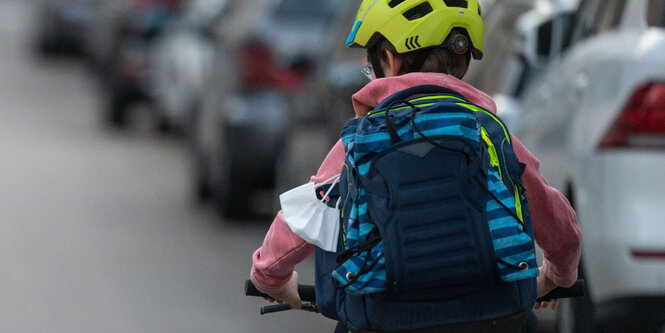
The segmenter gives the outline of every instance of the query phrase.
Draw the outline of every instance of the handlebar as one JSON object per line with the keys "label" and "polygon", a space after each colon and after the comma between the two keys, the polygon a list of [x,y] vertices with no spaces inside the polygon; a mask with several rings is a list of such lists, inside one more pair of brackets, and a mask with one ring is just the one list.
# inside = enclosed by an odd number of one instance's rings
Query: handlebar
{"label": "handlebar", "polygon": [[[536,302],[550,301],[554,299],[576,297],[580,297],[585,295],[585,280],[579,279],[569,288],[558,287],[542,297],[538,298]],[[318,312],[315,302],[316,303],[315,286],[311,285],[306,285],[298,284],[298,293],[303,301],[302,310],[313,312]],[[259,291],[252,282],[251,280],[246,280],[245,285],[245,296],[255,296],[259,297],[272,298],[272,297]],[[262,307],[260,313],[263,314],[289,310],[292,308],[287,304],[279,304],[275,305],[270,305]]]}
{"label": "handlebar", "polygon": [[[310,302],[316,302],[315,287],[316,286],[310,285],[298,284],[298,293],[300,297],[303,301]],[[259,291],[252,282],[252,281],[248,279],[245,284],[245,296],[253,296],[271,298],[273,297]]]}
{"label": "handlebar", "polygon": [[537,299],[537,302],[550,301],[553,299],[565,298],[576,297],[580,297],[585,295],[585,280],[579,278],[572,286],[567,288],[559,287],[555,288],[547,294]]}
{"label": "handlebar", "polygon": [[[315,304],[316,299],[315,290],[315,286],[299,284],[298,287],[298,293],[303,303],[301,309],[307,311],[314,312],[318,312],[318,309]],[[245,285],[245,296],[255,296],[259,297],[272,298],[272,297],[259,291],[252,282],[251,280],[246,280]],[[284,303],[284,304],[269,305],[261,307],[260,312],[261,315],[269,313],[284,311],[292,309],[289,305]]]}

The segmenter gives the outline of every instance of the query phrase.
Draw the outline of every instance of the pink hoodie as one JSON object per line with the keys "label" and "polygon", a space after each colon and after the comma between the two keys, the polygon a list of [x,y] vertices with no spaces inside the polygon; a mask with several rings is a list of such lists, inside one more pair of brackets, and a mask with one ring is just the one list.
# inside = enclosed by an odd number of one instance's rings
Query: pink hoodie
{"label": "pink hoodie", "polygon": [[[581,233],[577,221],[576,214],[565,197],[558,191],[550,186],[539,172],[539,163],[517,138],[512,137],[514,150],[519,160],[527,165],[523,178],[528,197],[535,235],[536,242],[543,249],[544,257],[542,265],[544,274],[557,285],[567,287],[573,284],[577,277],[577,268],[580,256]],[[295,266],[313,252],[314,246],[306,242],[292,232],[279,211],[265,238],[262,246],[254,252],[251,279],[259,290],[268,293],[280,291],[291,276]],[[352,101],[357,116],[364,116],[384,99],[392,94],[410,87],[423,84],[438,85],[450,88],[460,93],[472,102],[496,114],[496,106],[492,99],[483,92],[452,76],[434,73],[411,73],[404,75],[373,80],[353,96]],[[316,175],[311,178],[312,182],[320,183],[339,173],[344,162],[345,154],[341,141],[338,141],[326,157]]]}

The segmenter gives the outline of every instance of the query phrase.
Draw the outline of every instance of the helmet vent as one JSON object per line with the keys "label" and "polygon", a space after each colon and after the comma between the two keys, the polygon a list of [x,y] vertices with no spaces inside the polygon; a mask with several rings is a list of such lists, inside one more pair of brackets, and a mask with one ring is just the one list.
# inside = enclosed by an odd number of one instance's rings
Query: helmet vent
{"label": "helmet vent", "polygon": [[410,21],[418,19],[423,17],[432,12],[433,12],[433,9],[429,2],[426,1],[412,8],[405,12],[404,12],[403,16],[408,20]]}
{"label": "helmet vent", "polygon": [[468,1],[466,0],[443,0],[446,5],[446,6],[451,7],[468,8]]}
{"label": "helmet vent", "polygon": [[389,0],[388,6],[391,8],[393,8],[404,2],[406,0],[391,0],[390,2]]}

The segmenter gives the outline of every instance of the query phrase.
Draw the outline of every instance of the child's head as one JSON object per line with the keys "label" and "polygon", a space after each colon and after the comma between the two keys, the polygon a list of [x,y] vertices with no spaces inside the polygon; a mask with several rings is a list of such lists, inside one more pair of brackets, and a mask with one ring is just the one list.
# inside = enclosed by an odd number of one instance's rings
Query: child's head
{"label": "child's head", "polygon": [[377,77],[400,75],[411,72],[439,72],[462,78],[467,70],[471,56],[476,59],[482,58],[484,42],[484,29],[480,6],[477,0],[363,0],[351,33],[347,41],[347,47],[367,47],[369,60]]}
{"label": "child's head", "polygon": [[373,45],[378,55],[384,74],[390,67],[390,61],[389,57],[394,57],[396,61],[396,72],[390,74],[394,76],[404,74],[411,72],[430,72],[450,74],[460,79],[466,74],[470,61],[470,53],[458,54],[444,47],[429,48],[420,52],[398,53],[395,47],[385,38],[382,38]]}

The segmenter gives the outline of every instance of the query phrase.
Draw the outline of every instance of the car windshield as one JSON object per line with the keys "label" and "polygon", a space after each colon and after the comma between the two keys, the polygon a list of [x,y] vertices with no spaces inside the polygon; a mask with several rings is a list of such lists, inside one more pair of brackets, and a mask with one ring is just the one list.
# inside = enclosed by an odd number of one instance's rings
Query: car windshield
{"label": "car windshield", "polygon": [[648,5],[647,16],[647,21],[650,26],[665,27],[665,0],[650,0]]}
{"label": "car windshield", "polygon": [[327,21],[332,19],[339,5],[344,2],[341,0],[282,0],[276,11],[276,15],[284,19],[296,19],[311,18],[317,20],[323,20]]}

